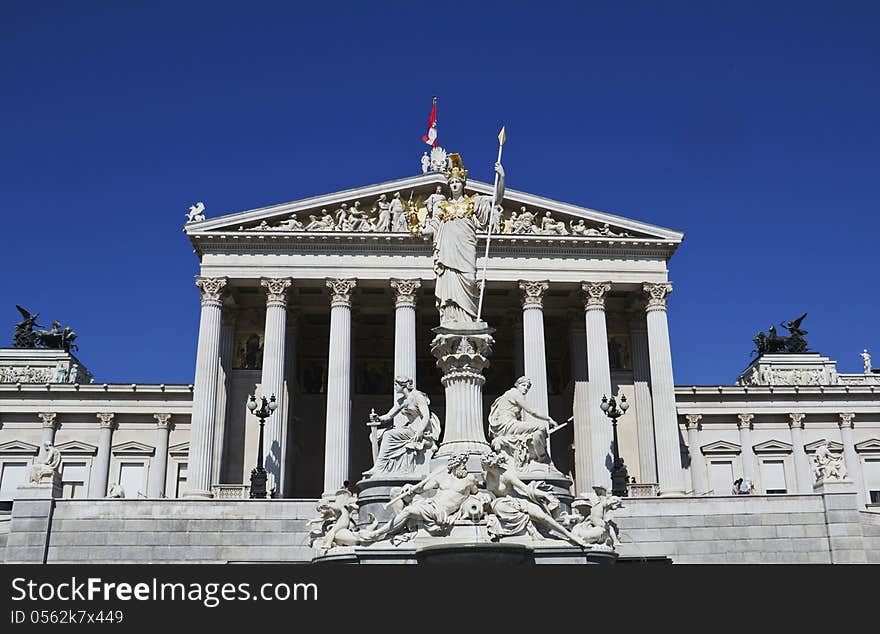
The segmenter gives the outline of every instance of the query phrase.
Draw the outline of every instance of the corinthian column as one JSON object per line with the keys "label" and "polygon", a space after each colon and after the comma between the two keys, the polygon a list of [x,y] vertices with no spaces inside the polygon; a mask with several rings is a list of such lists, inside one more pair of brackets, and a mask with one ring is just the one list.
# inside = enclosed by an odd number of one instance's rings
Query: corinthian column
{"label": "corinthian column", "polygon": [[805,451],[803,437],[803,431],[805,414],[801,413],[789,413],[789,424],[791,432],[794,459],[796,486],[796,492],[801,494],[812,493],[812,471]]}
{"label": "corinthian column", "polygon": [[114,413],[97,413],[97,417],[100,425],[98,447],[96,458],[92,470],[89,496],[95,498],[104,498],[107,494],[113,430],[117,429],[117,425],[114,421]]}
{"label": "corinthian column", "polygon": [[751,431],[753,428],[753,414],[738,414],[738,420],[737,425],[739,429],[740,435],[741,452],[744,478],[756,483],[758,473],[756,457],[754,451],[751,439]]}
{"label": "corinthian column", "polygon": [[289,278],[261,278],[261,284],[267,291],[266,316],[260,393],[268,399],[271,395],[275,395],[279,406],[273,415],[266,419],[264,442],[264,467],[267,473],[267,489],[272,492],[272,497],[283,497],[281,476],[284,439],[284,421],[289,408],[284,398],[284,376],[287,304],[287,291],[293,281]]}
{"label": "corinthian column", "polygon": [[700,422],[702,418],[702,414],[689,414],[685,416],[688,438],[689,451],[691,459],[690,468],[694,494],[699,495],[706,493],[708,490],[708,476],[704,456],[700,448],[699,433],[703,427]]}
{"label": "corinthian column", "polygon": [[[421,279],[398,279],[392,278],[389,285],[395,292],[395,333],[394,356],[394,377],[403,376],[412,379],[414,388],[416,384],[416,313],[417,291],[421,286]],[[395,404],[401,395],[397,390],[396,381],[393,396]],[[404,420],[403,416],[399,414],[396,420]]]}
{"label": "corinthian column", "polygon": [[231,386],[231,371],[234,352],[234,338],[236,318],[235,304],[227,297],[222,313],[219,352],[219,358],[217,405],[215,409],[215,441],[212,462],[213,464],[211,482],[222,482],[222,471],[227,435],[227,421],[229,417],[228,396]]}
{"label": "corinthian column", "polygon": [[324,495],[331,495],[339,489],[347,478],[349,465],[350,424],[351,410],[351,294],[356,285],[356,279],[327,279],[326,284],[331,290],[331,311],[327,384],[326,429],[324,477]]}
{"label": "corinthian column", "polygon": [[654,414],[654,428],[657,458],[658,480],[661,495],[680,495],[684,493],[682,478],[681,459],[670,344],[669,339],[666,303],[667,296],[672,290],[672,285],[668,282],[652,284],[644,284],[643,289],[648,296],[646,311],[652,398]]}
{"label": "corinthian column", "polygon": [[193,396],[187,490],[184,497],[212,498],[211,483],[215,433],[216,401],[219,377],[219,357],[222,305],[221,295],[227,283],[227,278],[213,278],[197,277],[196,284],[201,292],[201,311]]}
{"label": "corinthian column", "polygon": [[592,454],[590,448],[590,432],[588,411],[589,407],[586,333],[580,314],[571,315],[569,333],[571,368],[573,387],[573,428],[575,493],[580,496],[589,490],[589,486],[592,481]]}
{"label": "corinthian column", "polygon": [[839,413],[839,425],[841,432],[841,439],[843,446],[843,452],[848,478],[856,484],[857,492],[860,508],[866,503],[861,465],[855,446],[853,434],[854,425],[853,420],[856,414],[850,413]]}
{"label": "corinthian column", "polygon": [[56,413],[39,413],[38,415],[42,422],[42,435],[40,447],[38,455],[38,461],[44,459],[46,454],[45,443],[48,442],[53,445],[54,445],[55,434],[58,426]]}
{"label": "corinthian column", "polygon": [[174,425],[170,422],[171,414],[167,413],[156,413],[153,416],[157,423],[156,432],[156,440],[155,459],[150,469],[150,476],[148,484],[148,497],[160,498],[165,496],[165,490],[167,470],[167,463],[169,440],[169,434]]}
{"label": "corinthian column", "polygon": [[543,312],[543,295],[549,287],[548,281],[521,281],[517,284],[522,294],[523,354],[524,375],[531,380],[532,385],[526,396],[526,400],[537,413],[548,415],[549,410],[548,403],[546,359]]}
{"label": "corinthian column", "polygon": [[650,385],[650,371],[648,337],[646,327],[640,320],[631,327],[630,333],[632,353],[632,363],[634,386],[634,408],[637,420],[637,434],[639,450],[639,466],[642,483],[652,483],[657,482],[657,466],[654,427],[653,408]]}
{"label": "corinthian column", "polygon": [[[600,485],[611,491],[610,469],[611,465],[612,425],[600,407],[602,396],[611,396],[611,384],[605,306],[606,295],[611,289],[611,282],[582,282],[581,287],[586,296],[584,300],[586,332],[588,375],[588,397],[587,418],[589,422],[590,446],[592,451],[591,460],[592,485]],[[583,495],[586,490],[579,490],[579,495]]]}

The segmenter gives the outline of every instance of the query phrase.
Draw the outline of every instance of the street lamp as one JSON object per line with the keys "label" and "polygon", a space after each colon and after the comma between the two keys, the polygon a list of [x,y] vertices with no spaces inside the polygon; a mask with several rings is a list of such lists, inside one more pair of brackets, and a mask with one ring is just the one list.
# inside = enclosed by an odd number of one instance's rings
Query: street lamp
{"label": "street lamp", "polygon": [[600,407],[605,415],[612,419],[613,435],[613,455],[614,459],[611,473],[612,489],[612,494],[621,497],[627,497],[627,487],[628,475],[626,467],[623,460],[619,457],[619,448],[617,430],[617,419],[623,415],[629,407],[625,396],[621,395],[619,406],[613,395],[609,400],[604,394],[602,400]]}
{"label": "street lamp", "polygon": [[257,466],[251,472],[250,498],[266,499],[267,495],[266,482],[267,484],[267,474],[263,466],[263,449],[264,427],[265,419],[269,416],[277,409],[278,405],[274,393],[270,398],[268,402],[265,396],[261,397],[262,401],[261,407],[257,410],[257,403],[254,395],[250,395],[247,405],[248,410],[260,420]]}

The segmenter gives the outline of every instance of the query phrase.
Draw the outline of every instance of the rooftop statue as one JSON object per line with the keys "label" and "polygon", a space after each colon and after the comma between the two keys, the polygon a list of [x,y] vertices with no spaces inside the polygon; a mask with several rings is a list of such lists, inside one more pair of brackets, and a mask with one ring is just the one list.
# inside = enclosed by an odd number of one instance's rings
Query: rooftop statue
{"label": "rooftop statue", "polygon": [[872,371],[872,358],[867,349],[863,349],[863,352],[859,355],[862,356],[864,373],[869,375]]}
{"label": "rooftop statue", "polygon": [[504,171],[500,163],[496,163],[495,170],[500,179],[496,197],[485,195],[464,196],[468,171],[464,168],[459,155],[453,154],[449,157],[451,168],[445,173],[450,194],[447,200],[437,201],[433,207],[435,212],[422,230],[422,234],[432,236],[434,244],[434,270],[436,275],[435,302],[440,315],[440,326],[449,326],[476,322],[477,317],[479,293],[479,287],[476,276],[477,246],[477,228],[488,223],[495,201],[503,200],[504,184]]}
{"label": "rooftop statue", "polygon": [[789,332],[789,336],[778,336],[775,326],[770,326],[767,334],[759,332],[753,340],[756,346],[752,352],[760,356],[764,354],[790,353],[794,354],[808,352],[808,344],[804,337],[809,332],[800,328],[802,322],[808,313],[804,314],[795,320],[781,323]]}
{"label": "rooftop statue", "polygon": [[53,321],[51,330],[34,330],[34,328],[44,328],[35,322],[40,314],[32,315],[25,309],[20,306],[16,305],[24,320],[16,324],[13,339],[13,345],[17,348],[38,348],[55,349],[67,351],[79,349],[73,342],[78,336],[69,326],[62,327],[60,322]]}
{"label": "rooftop statue", "polygon": [[205,220],[205,206],[203,202],[198,202],[194,205],[190,206],[189,211],[186,215],[187,217],[187,224],[194,222],[200,222]]}

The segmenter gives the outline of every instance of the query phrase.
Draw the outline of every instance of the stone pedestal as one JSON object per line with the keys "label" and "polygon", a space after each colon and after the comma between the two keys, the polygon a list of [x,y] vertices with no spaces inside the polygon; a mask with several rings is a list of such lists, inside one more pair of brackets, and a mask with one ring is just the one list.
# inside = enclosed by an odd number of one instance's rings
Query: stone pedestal
{"label": "stone pedestal", "polygon": [[361,524],[367,524],[371,513],[381,524],[389,521],[395,513],[391,508],[385,509],[384,505],[407,483],[414,485],[422,480],[426,473],[418,472],[405,474],[379,474],[363,479],[357,483],[358,493],[359,516]]}
{"label": "stone pedestal", "polygon": [[431,352],[437,359],[437,365],[443,372],[442,383],[445,389],[446,409],[443,438],[432,462],[432,469],[444,463],[449,456],[464,452],[473,457],[468,466],[469,470],[481,471],[477,456],[490,450],[484,431],[483,421],[482,388],[485,381],[482,370],[489,365],[489,357],[494,340],[492,336],[494,330],[483,321],[470,324],[463,324],[452,327],[441,326],[432,330],[436,335],[431,344]]}
{"label": "stone pedestal", "polygon": [[831,563],[867,563],[862,524],[860,518],[860,507],[857,489],[852,480],[843,480],[824,480],[813,483],[813,492],[823,496],[825,515],[831,559]]}
{"label": "stone pedestal", "polygon": [[39,484],[25,484],[18,487],[15,494],[9,531],[5,552],[5,563],[45,563],[46,559],[54,507],[54,499],[62,497],[62,479],[59,472],[55,471],[51,478]]}

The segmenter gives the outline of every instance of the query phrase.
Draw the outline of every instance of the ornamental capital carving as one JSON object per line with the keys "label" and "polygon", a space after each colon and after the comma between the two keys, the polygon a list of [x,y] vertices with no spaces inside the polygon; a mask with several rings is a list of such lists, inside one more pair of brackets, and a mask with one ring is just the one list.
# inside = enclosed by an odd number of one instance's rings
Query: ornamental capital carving
{"label": "ornamental capital carving", "polygon": [[789,424],[790,428],[798,427],[803,429],[804,425],[803,421],[806,415],[803,413],[789,413]]}
{"label": "ornamental capital carving", "polygon": [[853,413],[839,413],[840,420],[839,425],[841,428],[846,427],[854,428],[853,420],[856,414]]}
{"label": "ornamental capital carving", "polygon": [[292,284],[292,278],[261,278],[260,283],[262,287],[267,289],[267,306],[275,305],[285,307],[287,302],[287,290]]}
{"label": "ornamental capital carving", "polygon": [[584,304],[585,310],[604,310],[605,306],[605,298],[607,294],[611,289],[611,282],[582,282],[581,287],[584,294]]}
{"label": "ornamental capital carving", "polygon": [[522,294],[522,303],[523,309],[536,308],[543,308],[543,298],[545,293],[549,287],[549,281],[533,281],[519,280],[518,286]]}
{"label": "ornamental capital carving", "polygon": [[115,414],[107,412],[96,413],[101,429],[108,428],[112,430],[116,429],[118,425],[114,420]]}
{"label": "ornamental capital carving", "polygon": [[666,309],[666,303],[668,295],[672,292],[672,284],[668,282],[660,283],[645,283],[642,290],[647,294],[648,298],[646,310]]}
{"label": "ornamental capital carving", "polygon": [[51,428],[57,430],[58,426],[57,417],[57,413],[51,412],[37,414],[42,421],[42,426],[45,428]]}
{"label": "ornamental capital carving", "polygon": [[170,431],[175,426],[170,422],[172,414],[168,413],[154,413],[153,416],[157,423],[157,428],[162,429],[166,429]]}
{"label": "ornamental capital carving", "polygon": [[699,430],[703,429],[702,428],[701,419],[703,418],[702,414],[685,414],[686,423],[685,424],[688,429],[694,427]]}
{"label": "ornamental capital carving", "polygon": [[356,279],[326,278],[326,286],[331,289],[331,307],[342,306],[347,308],[351,308],[351,294],[357,283]]}
{"label": "ornamental capital carving", "polygon": [[753,425],[752,421],[754,417],[754,414],[738,414],[738,421],[737,425],[740,429],[744,426],[748,426],[748,429],[753,429]]}
{"label": "ornamental capital carving", "polygon": [[406,307],[415,309],[417,299],[416,295],[417,291],[421,286],[421,280],[417,278],[415,279],[404,279],[392,278],[389,283],[391,288],[395,290],[395,305],[397,308]]}
{"label": "ornamental capital carving", "polygon": [[197,276],[195,282],[196,286],[201,290],[201,301],[202,305],[211,305],[222,306],[222,296],[223,290],[228,281],[226,277],[212,278]]}

